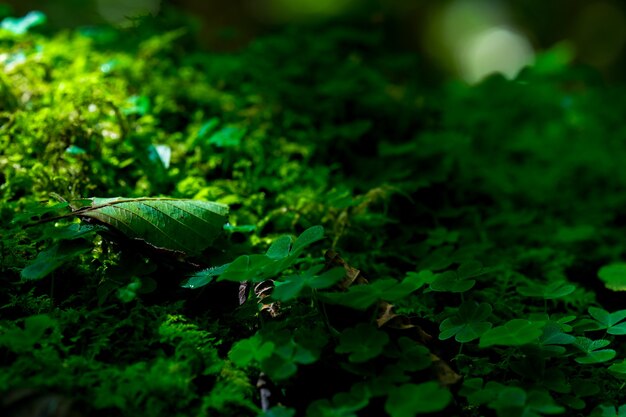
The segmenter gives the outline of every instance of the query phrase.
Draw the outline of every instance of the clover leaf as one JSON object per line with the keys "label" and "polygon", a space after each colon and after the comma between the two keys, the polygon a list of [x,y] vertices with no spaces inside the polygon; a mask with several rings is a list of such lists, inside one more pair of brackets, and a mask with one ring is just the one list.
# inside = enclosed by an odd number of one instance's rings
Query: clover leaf
{"label": "clover leaf", "polygon": [[235,343],[228,354],[229,359],[238,366],[245,367],[255,362],[260,362],[270,357],[276,348],[275,344],[269,341],[264,341],[258,333],[250,338],[241,340]]}
{"label": "clover leaf", "polygon": [[522,345],[530,343],[538,339],[542,334],[542,330],[545,324],[544,322],[533,322],[522,319],[513,319],[501,326],[496,327],[487,331],[481,336],[479,346],[483,348],[495,345],[514,346]]}
{"label": "clover leaf", "polygon": [[284,235],[273,241],[267,251],[265,256],[273,260],[279,260],[284,258],[288,256],[291,248],[291,244],[292,240],[290,236]]}
{"label": "clover leaf", "polygon": [[370,400],[371,394],[363,384],[354,384],[349,392],[345,392],[339,393],[333,396],[332,400],[324,399],[312,402],[307,409],[306,417],[357,417],[356,412],[362,409],[368,405]]}
{"label": "clover leaf", "polygon": [[496,410],[498,416],[519,416],[538,417],[542,414],[558,414],[563,412],[564,408],[556,403],[546,391],[542,390],[532,390],[528,392],[521,387],[511,386],[507,386],[497,382],[490,381],[483,386],[483,378],[473,378],[465,381],[460,392],[461,395],[467,397],[469,403],[473,405],[479,405],[486,404],[488,407]]}
{"label": "clover leaf", "polygon": [[462,292],[468,291],[470,289],[475,285],[476,281],[470,278],[477,277],[485,272],[481,263],[476,261],[470,261],[460,265],[456,271],[446,271],[437,275],[430,285],[430,287],[433,291]]}
{"label": "clover leaf", "polygon": [[562,345],[571,344],[575,342],[576,338],[573,336],[563,332],[560,327],[558,323],[553,322],[549,322],[543,329],[543,333],[540,339],[540,343],[543,345]]}
{"label": "clover leaf", "polygon": [[286,301],[298,297],[302,291],[308,288],[313,289],[323,289],[333,286],[346,276],[344,268],[335,268],[318,275],[319,272],[323,269],[324,265],[317,265],[300,274],[290,275],[279,281],[275,281],[275,287],[272,293],[272,298],[281,301]]}
{"label": "clover leaf", "polygon": [[261,361],[261,369],[269,375],[274,380],[281,380],[289,378],[297,372],[297,365],[290,357],[293,352],[293,347],[288,346],[286,347],[282,347],[282,355],[275,354]]}
{"label": "clover leaf", "polygon": [[324,235],[324,228],[321,226],[312,226],[304,231],[298,236],[293,244],[291,251],[291,254],[298,255],[306,247],[319,240],[323,239]]}
{"label": "clover leaf", "polygon": [[448,390],[442,387],[437,382],[431,381],[419,384],[407,384],[397,387],[390,392],[385,405],[385,410],[392,417],[412,417],[418,414],[430,413],[440,411],[446,408],[452,399],[452,396]]}
{"label": "clover leaf", "polygon": [[392,302],[403,298],[420,288],[424,283],[422,275],[418,274],[408,275],[401,282],[394,279],[380,279],[372,282],[366,285],[353,285],[345,292],[319,294],[323,301],[334,304],[340,304],[351,308],[363,310],[369,307],[381,300]]}
{"label": "clover leaf", "polygon": [[571,386],[565,373],[562,369],[555,367],[545,370],[541,379],[542,384],[547,388],[552,391],[564,394],[571,392]]}
{"label": "clover leaf", "polygon": [[226,280],[239,282],[244,281],[251,281],[256,282],[261,281],[279,272],[282,266],[281,260],[272,259],[264,255],[242,255],[226,266],[226,269],[219,275],[218,280],[221,281]]}
{"label": "clover leaf", "polygon": [[387,334],[377,329],[373,326],[365,323],[362,323],[354,327],[344,330],[341,334],[339,340],[339,344],[334,351],[341,353],[349,353],[348,359],[352,362],[364,362],[377,356],[383,352],[383,348],[388,344],[389,338]]}
{"label": "clover leaf", "polygon": [[[396,364],[388,365],[365,383],[372,396],[385,396],[398,385],[411,382],[412,377],[408,375],[406,371],[410,371],[401,360]],[[431,359],[428,364],[432,363]]]}
{"label": "clover leaf", "polygon": [[521,416],[539,416],[542,414],[560,414],[566,409],[555,403],[554,399],[545,391],[534,390],[527,393],[523,388],[515,387],[504,387],[498,393],[496,400],[489,403],[488,407],[496,410],[500,416],[518,415]]}
{"label": "clover leaf", "polygon": [[[589,314],[597,321],[598,326],[597,330],[606,330],[607,334],[618,335],[626,335],[626,322],[622,322],[626,317],[626,310],[621,310],[611,313],[603,309],[595,307],[590,307],[588,310]],[[597,329],[589,329],[593,331]]]}
{"label": "clover leaf", "polygon": [[[274,240],[265,254],[243,255],[238,257],[230,263],[206,269],[198,272],[191,276],[182,286],[188,288],[197,288],[207,284],[217,276],[218,281],[225,280],[239,282],[244,281],[259,282],[279,275],[293,265],[306,247],[323,237],[324,229],[320,226],[314,226],[304,231],[292,244],[292,237],[285,235]],[[287,292],[289,297],[295,297],[303,287],[298,284],[294,283],[296,287]],[[336,277],[333,272],[329,277]]]}
{"label": "clover leaf", "polygon": [[418,272],[413,271],[407,272],[405,279],[408,282],[412,282],[418,289],[427,284],[431,284],[437,276],[431,271],[429,270],[421,270]]}
{"label": "clover leaf", "polygon": [[622,405],[618,407],[611,405],[600,405],[594,409],[590,416],[593,417],[626,417],[626,405]]}
{"label": "clover leaf", "polygon": [[617,377],[622,378],[626,378],[626,360],[623,360],[620,362],[615,363],[610,366],[609,365],[608,371],[610,372]]}
{"label": "clover leaf", "polygon": [[421,370],[427,368],[431,365],[432,361],[429,350],[423,345],[407,337],[400,337],[398,340],[398,344],[399,350],[396,352],[388,352],[387,356],[398,358],[398,365],[402,370],[413,371]]}
{"label": "clover leaf", "polygon": [[[311,364],[318,360],[322,350],[328,340],[324,331],[321,327],[303,328],[299,329],[294,332],[280,327],[279,322],[265,325],[252,339],[253,343],[239,348],[239,342],[233,347],[229,356],[233,362],[241,366],[241,356],[249,362],[253,361],[259,365],[261,370],[274,380],[281,380],[291,377],[296,373],[298,364]],[[256,348],[263,351],[262,354],[251,351]],[[271,349],[264,347],[269,342]]]}
{"label": "clover leaf", "polygon": [[575,346],[585,353],[585,356],[575,358],[575,362],[582,364],[592,364],[605,362],[613,359],[616,355],[616,351],[612,349],[602,349],[610,344],[609,340],[602,339],[598,340],[594,340],[584,337],[578,337],[575,343]]}
{"label": "clover leaf", "polygon": [[606,288],[615,291],[626,291],[626,263],[614,263],[603,266],[598,272],[598,276],[605,284]]}
{"label": "clover leaf", "polygon": [[518,287],[517,290],[518,293],[525,296],[543,298],[547,300],[552,299],[561,298],[570,294],[576,290],[576,286],[562,281],[556,281],[545,284],[535,283],[529,283],[525,286]]}
{"label": "clover leaf", "polygon": [[490,304],[486,303],[479,304],[472,301],[465,301],[459,308],[455,315],[444,320],[440,325],[440,331],[439,340],[445,340],[454,336],[456,341],[462,343],[468,342],[476,339],[480,337],[492,327],[492,323],[484,321],[492,312],[492,308]]}
{"label": "clover leaf", "polygon": [[[556,356],[561,355],[567,350],[562,345],[572,344],[576,341],[575,337],[564,332],[563,331],[563,324],[558,322],[551,321],[546,324],[543,330],[543,333],[540,338],[539,342],[545,354],[551,354]],[[571,327],[567,326],[569,329],[571,332]]]}

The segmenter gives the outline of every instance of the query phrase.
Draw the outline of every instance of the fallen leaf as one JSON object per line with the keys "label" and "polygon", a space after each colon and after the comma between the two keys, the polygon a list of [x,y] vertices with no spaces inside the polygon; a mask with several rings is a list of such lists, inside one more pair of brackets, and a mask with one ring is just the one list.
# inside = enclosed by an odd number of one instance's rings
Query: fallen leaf
{"label": "fallen leaf", "polygon": [[343,267],[346,271],[346,277],[337,286],[342,289],[346,289],[354,284],[367,284],[368,280],[362,276],[361,271],[348,265],[339,255],[336,251],[332,250],[328,250],[325,254],[327,268],[330,269],[334,267]]}
{"label": "fallen leaf", "polygon": [[462,376],[458,374],[451,368],[447,362],[443,360],[439,357],[431,352],[431,355],[433,370],[437,379],[441,385],[446,386],[450,386],[454,385],[459,382],[462,378]]}

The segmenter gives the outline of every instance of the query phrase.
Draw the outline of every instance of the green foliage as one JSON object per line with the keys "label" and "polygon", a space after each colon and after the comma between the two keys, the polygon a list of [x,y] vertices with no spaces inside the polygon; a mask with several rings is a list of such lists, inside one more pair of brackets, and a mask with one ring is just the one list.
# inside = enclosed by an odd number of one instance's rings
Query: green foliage
{"label": "green foliage", "polygon": [[402,53],[387,27],[374,19],[277,29],[234,52],[220,53],[196,47],[193,25],[165,5],[162,16],[138,20],[132,31],[102,27],[47,33],[41,13],[0,22],[0,225],[0,356],[0,396],[5,400],[21,389],[67,396],[85,406],[88,415],[326,417],[375,415],[401,417],[432,413],[459,416],[619,415],[623,410],[625,312],[620,293],[626,286],[626,246],[623,235],[626,178],[623,115],[626,110],[622,84],[606,88],[596,76],[574,65],[570,51],[558,47],[537,56],[536,64],[511,81],[495,75],[474,86],[433,78],[416,53]]}
{"label": "green foliage", "polygon": [[255,365],[265,372],[275,380],[283,380],[292,376],[296,373],[299,364],[310,364],[318,361],[322,348],[328,343],[328,337],[318,328],[297,330],[293,335],[285,329],[275,326],[269,326],[250,338],[241,340],[234,344],[229,353],[229,357],[237,366],[244,367]]}
{"label": "green foliage", "polygon": [[21,276],[23,280],[35,280],[43,278],[57,269],[67,262],[74,259],[79,255],[86,253],[91,249],[85,242],[60,242],[39,253],[33,261],[21,271]]}
{"label": "green foliage", "polygon": [[[68,310],[55,319],[46,314],[26,317],[23,329],[3,324],[3,332],[0,344],[5,353],[19,354],[18,358],[0,380],[1,389],[36,386],[63,389],[67,392],[90,392],[91,405],[97,410],[126,409],[130,412],[156,416],[175,408],[179,410],[191,406],[191,401],[203,397],[202,388],[191,383],[196,374],[212,376],[214,386],[227,386],[237,396],[227,401],[231,405],[254,408],[245,398],[251,388],[242,376],[224,381],[219,375],[227,372],[228,366],[219,358],[213,334],[187,321],[181,316],[170,316],[160,307],[144,308],[137,306],[128,312],[128,317],[121,321],[109,311],[86,311]],[[141,358],[129,356],[124,347],[133,346],[138,348],[143,345],[152,353]],[[145,327],[149,323],[155,327]]]}
{"label": "green foliage", "polygon": [[47,315],[43,314],[42,315],[30,316],[24,319],[24,329],[15,328],[9,329],[5,329],[5,331],[0,337],[0,344],[17,353],[26,352],[32,350],[35,344],[41,342],[46,331],[57,327],[57,323]]}
{"label": "green foliage", "polygon": [[[282,236],[274,240],[264,255],[243,255],[238,257],[230,263],[200,271],[191,276],[182,286],[189,288],[198,288],[211,282],[215,276],[217,280],[244,281],[259,282],[271,278],[277,277],[284,271],[290,268],[295,264],[305,248],[309,245],[323,238],[325,230],[320,226],[314,226],[304,231],[294,242],[290,236]],[[312,288],[321,288],[328,287],[341,278],[335,272],[317,278]],[[312,276],[322,269],[317,269],[304,275],[304,281],[311,281]],[[292,298],[306,285],[302,282],[302,288],[296,289],[295,294],[287,294]],[[284,291],[289,289],[279,290],[279,296]],[[300,285],[299,281],[295,286]]]}

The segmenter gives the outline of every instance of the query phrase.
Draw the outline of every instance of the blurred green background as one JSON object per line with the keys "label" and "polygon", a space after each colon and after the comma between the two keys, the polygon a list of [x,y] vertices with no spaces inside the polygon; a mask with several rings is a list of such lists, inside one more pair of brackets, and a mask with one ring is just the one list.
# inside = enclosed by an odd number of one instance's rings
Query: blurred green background
{"label": "blurred green background", "polygon": [[295,24],[306,25],[332,20],[360,19],[391,33],[399,49],[415,52],[437,71],[447,77],[458,78],[474,83],[495,70],[513,78],[523,66],[532,63],[536,55],[557,45],[577,63],[594,67],[610,81],[622,80],[625,62],[623,53],[626,40],[626,6],[624,2],[607,0],[553,0],[549,2],[537,0],[460,0],[438,1],[403,0],[108,0],[11,0],[2,2],[6,7],[3,13],[21,16],[32,10],[42,10],[48,17],[47,30],[106,24],[131,27],[134,17],[148,14],[158,16],[177,10],[189,16],[202,46],[212,50],[234,50],[245,46],[251,39],[283,25]]}

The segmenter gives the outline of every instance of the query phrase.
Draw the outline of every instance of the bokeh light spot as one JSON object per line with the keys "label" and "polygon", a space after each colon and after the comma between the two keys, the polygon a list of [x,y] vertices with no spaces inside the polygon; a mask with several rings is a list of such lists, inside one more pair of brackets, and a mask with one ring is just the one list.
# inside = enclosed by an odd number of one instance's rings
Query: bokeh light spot
{"label": "bokeh light spot", "polygon": [[534,51],[528,39],[510,22],[509,11],[503,3],[486,0],[457,0],[439,6],[433,13],[424,37],[425,48],[439,64],[457,76],[471,83],[477,82],[491,73],[498,72],[509,78],[514,77],[523,67],[532,63],[534,59]]}
{"label": "bokeh light spot", "polygon": [[459,60],[463,78],[470,83],[474,83],[493,73],[500,73],[508,78],[514,78],[522,68],[533,63],[534,59],[534,51],[528,40],[524,36],[504,27],[488,28],[476,34],[467,43],[466,48],[460,51]]}

